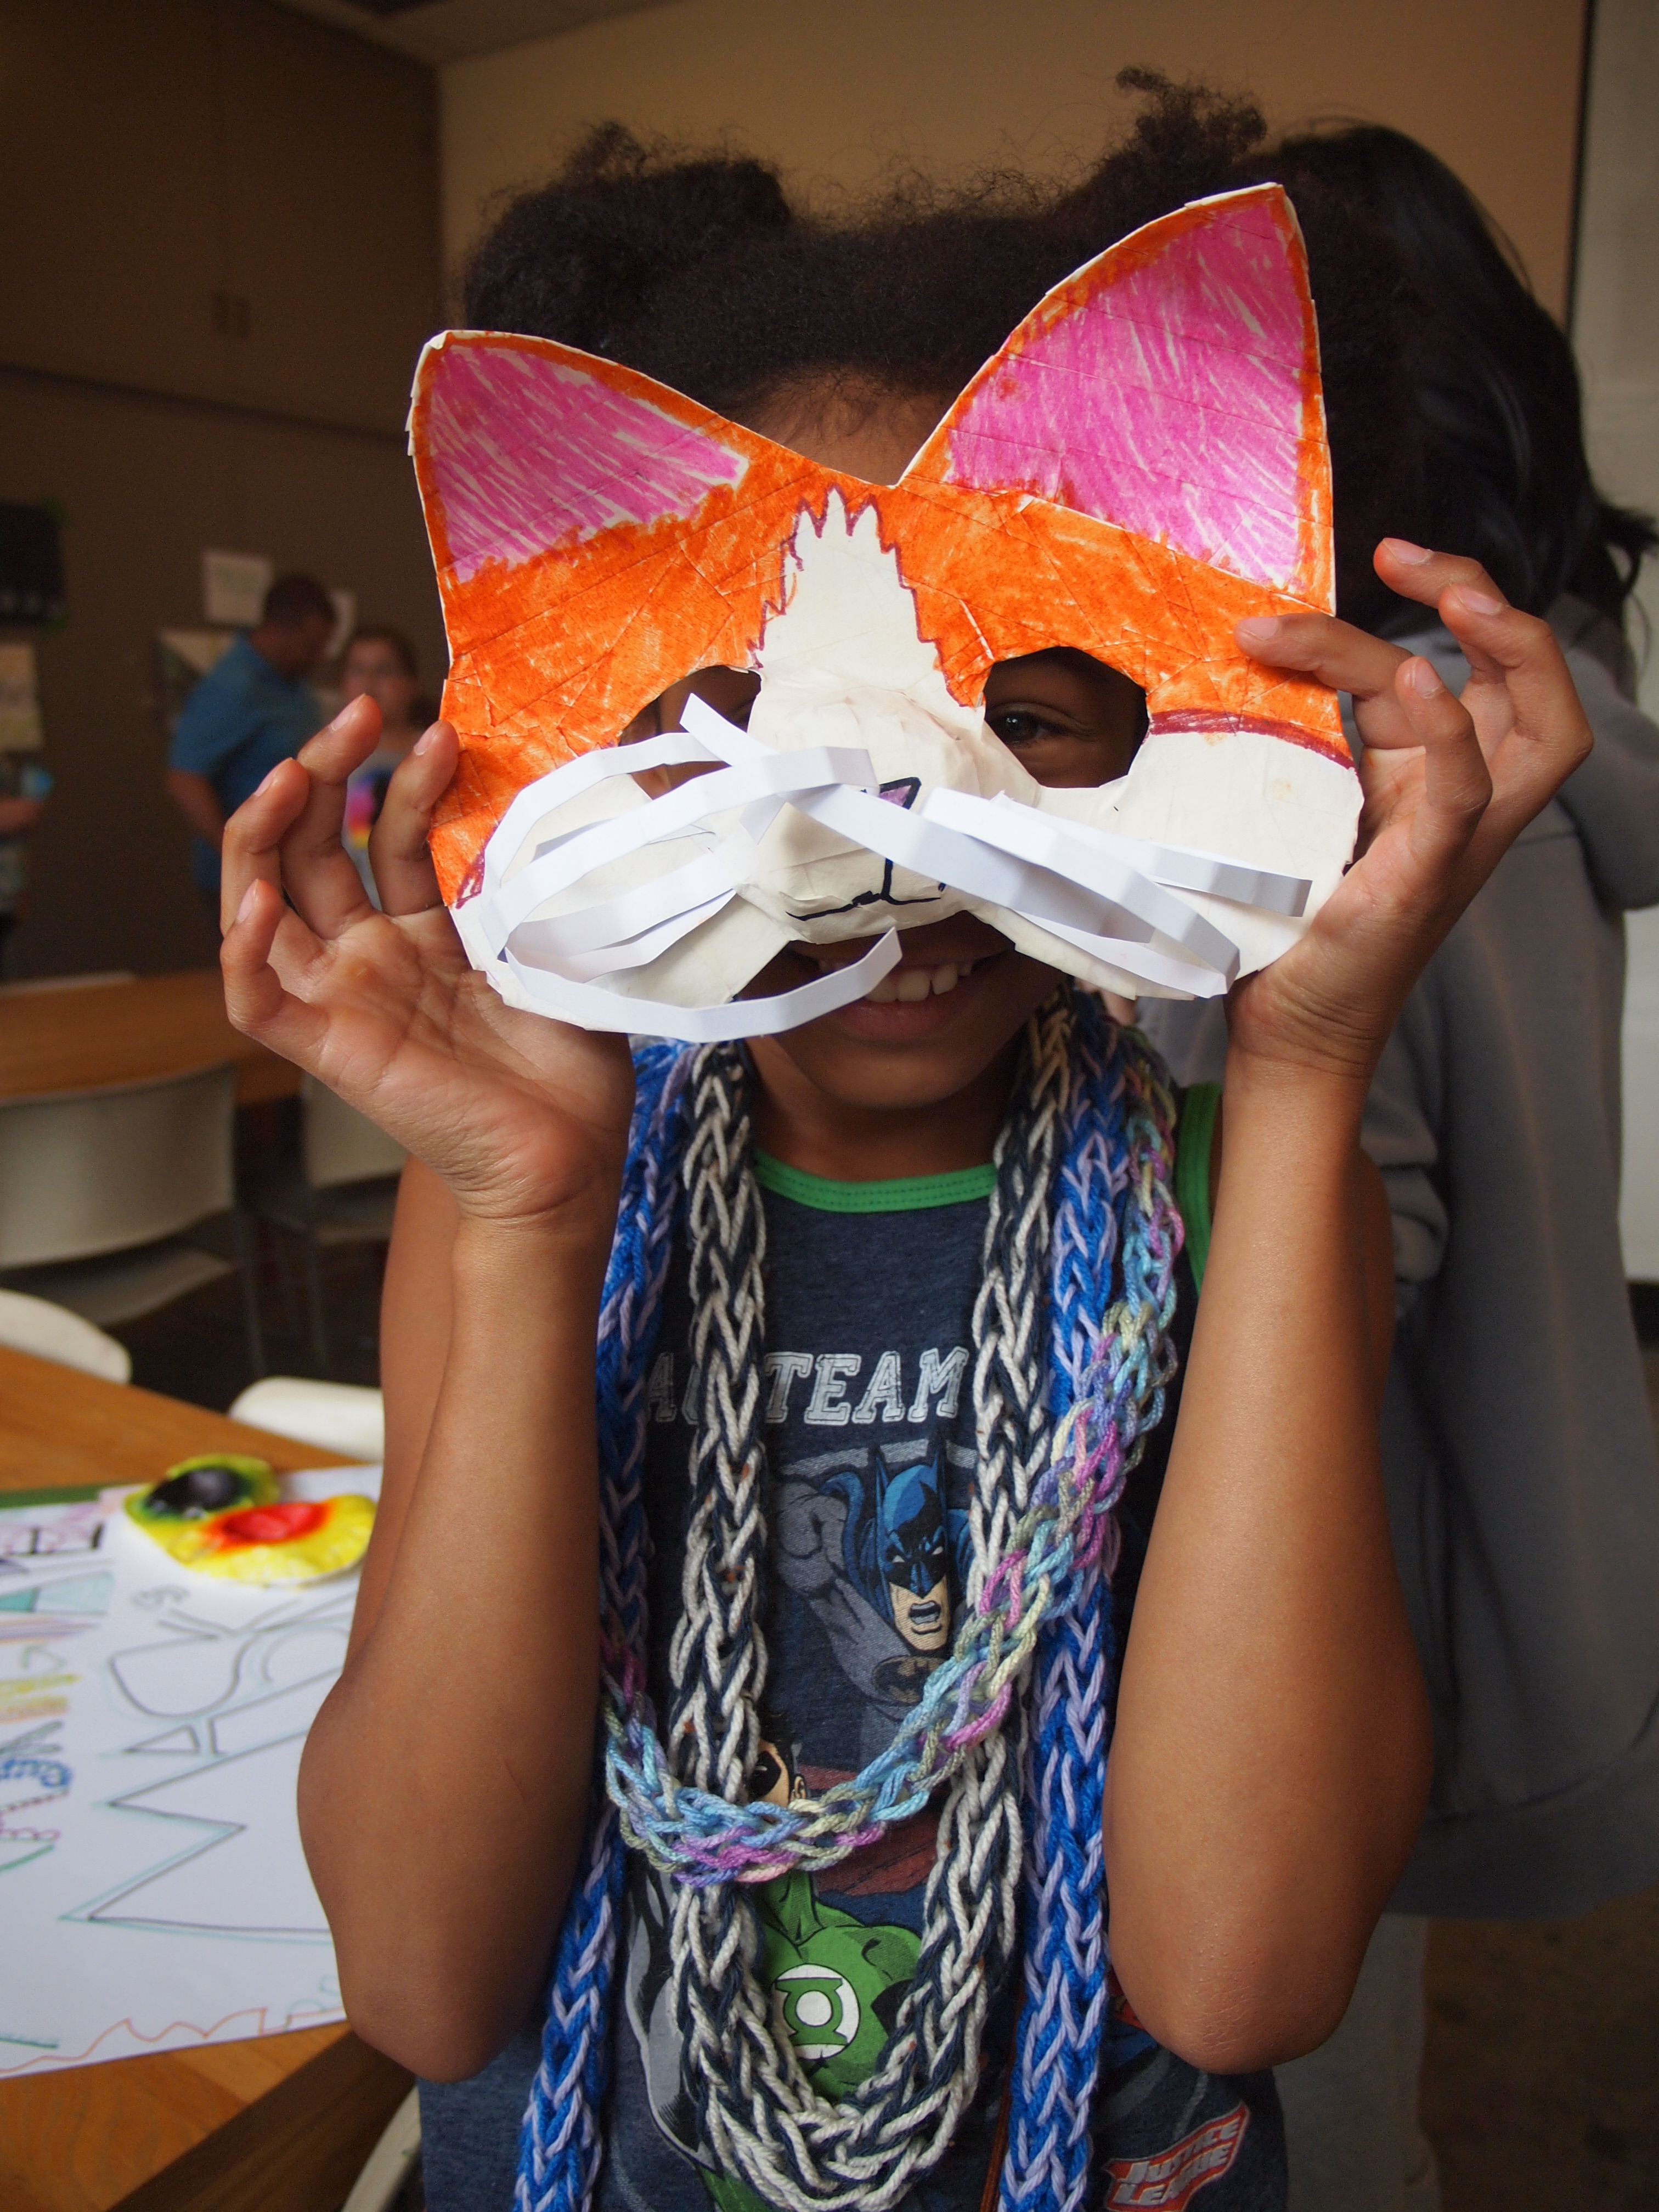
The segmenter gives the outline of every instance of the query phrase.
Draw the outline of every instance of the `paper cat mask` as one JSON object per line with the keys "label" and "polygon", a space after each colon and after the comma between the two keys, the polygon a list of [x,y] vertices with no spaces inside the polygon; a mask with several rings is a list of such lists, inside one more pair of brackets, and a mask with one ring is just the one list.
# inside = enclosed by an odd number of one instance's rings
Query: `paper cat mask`
{"label": "paper cat mask", "polygon": [[[890,929],[974,911],[1035,957],[1124,994],[1212,995],[1285,950],[1333,888],[1351,854],[1361,794],[1331,691],[1249,659],[1232,636],[1241,617],[1333,607],[1329,463],[1305,257],[1290,202],[1272,185],[1193,204],[1126,238],[1048,294],[961,395],[892,488],[819,466],[633,371],[554,343],[513,335],[449,331],[428,345],[416,374],[410,429],[453,659],[443,699],[462,757],[431,840],[441,883],[471,959],[507,1000],[586,1025],[700,1040],[780,1031],[864,994],[901,957]],[[1042,790],[984,726],[983,682],[994,663],[1060,645],[1090,653],[1146,690],[1151,726],[1127,777],[1096,790]],[[759,675],[746,731],[693,698],[680,733],[619,746],[629,723],[680,678],[721,665]],[[872,937],[890,930],[862,959],[775,999],[734,998],[784,944]],[[717,768],[648,801],[631,772],[691,761]]]}

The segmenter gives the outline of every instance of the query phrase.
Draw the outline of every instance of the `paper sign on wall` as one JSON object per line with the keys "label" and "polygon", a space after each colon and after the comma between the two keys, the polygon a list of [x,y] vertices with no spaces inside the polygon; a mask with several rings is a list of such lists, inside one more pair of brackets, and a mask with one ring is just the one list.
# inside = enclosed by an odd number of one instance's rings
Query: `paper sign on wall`
{"label": "paper sign on wall", "polygon": [[265,556],[206,549],[203,553],[204,618],[208,623],[244,628],[257,625],[262,618],[264,597],[274,580],[274,563]]}
{"label": "paper sign on wall", "polygon": [[39,749],[44,744],[34,648],[27,643],[0,644],[0,754]]}

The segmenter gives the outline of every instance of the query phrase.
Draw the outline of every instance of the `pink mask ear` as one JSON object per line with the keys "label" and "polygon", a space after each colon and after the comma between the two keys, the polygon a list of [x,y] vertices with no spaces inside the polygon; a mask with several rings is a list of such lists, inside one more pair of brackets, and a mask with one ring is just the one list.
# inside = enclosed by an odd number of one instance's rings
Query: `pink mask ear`
{"label": "pink mask ear", "polygon": [[1328,610],[1332,604],[1330,477],[1315,322],[1299,226],[1282,188],[1269,185],[1193,204],[1132,234],[1049,293],[969,385],[907,471],[906,481],[928,480],[987,491],[1019,489],[1175,548],[1210,565]]}
{"label": "pink mask ear", "polygon": [[438,566],[464,585],[492,562],[509,570],[553,550],[565,551],[611,531],[692,516],[714,490],[735,486],[745,472],[746,456],[644,398],[645,381],[571,349],[501,334],[454,333],[428,349],[416,381],[417,459]]}

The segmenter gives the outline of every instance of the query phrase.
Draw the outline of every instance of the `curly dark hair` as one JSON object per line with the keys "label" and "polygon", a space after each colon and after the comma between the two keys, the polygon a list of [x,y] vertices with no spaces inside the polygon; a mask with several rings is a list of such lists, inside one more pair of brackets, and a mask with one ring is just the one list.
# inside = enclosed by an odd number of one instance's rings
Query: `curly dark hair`
{"label": "curly dark hair", "polygon": [[[848,220],[822,220],[793,207],[775,170],[755,159],[643,142],[615,122],[598,126],[551,182],[511,199],[464,272],[464,313],[468,325],[550,337],[632,366],[735,419],[752,422],[791,387],[841,379],[855,386],[951,399],[1048,289],[1119,237],[1189,201],[1256,180],[1267,126],[1253,104],[1137,70],[1118,78],[1142,103],[1130,131],[1079,179],[1054,185],[994,170],[950,191],[913,177]],[[1395,252],[1345,197],[1314,182],[1294,192],[1320,312],[1336,498],[1340,604],[1378,592],[1369,556],[1389,513],[1407,405],[1393,318],[1404,289]]]}

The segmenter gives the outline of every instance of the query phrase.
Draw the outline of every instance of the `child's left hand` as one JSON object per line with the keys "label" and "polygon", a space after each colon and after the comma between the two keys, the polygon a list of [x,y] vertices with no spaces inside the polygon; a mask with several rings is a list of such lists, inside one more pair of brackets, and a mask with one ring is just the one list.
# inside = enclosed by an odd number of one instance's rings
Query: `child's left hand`
{"label": "child's left hand", "polygon": [[1547,623],[1508,606],[1478,562],[1387,539],[1377,548],[1376,568],[1394,591],[1436,610],[1468,660],[1472,673],[1460,702],[1426,661],[1333,618],[1313,614],[1238,624],[1238,641],[1253,657],[1273,666],[1302,672],[1352,696],[1365,750],[1358,856],[1297,945],[1234,989],[1228,1004],[1232,1048],[1256,1059],[1351,1078],[1365,1087],[1407,995],[1429,958],[1517,835],[1589,752],[1592,736],[1559,647]]}

